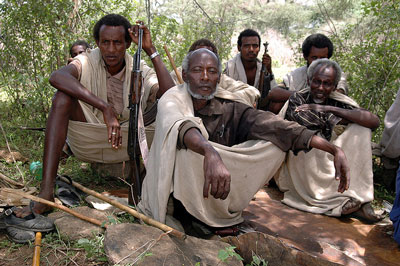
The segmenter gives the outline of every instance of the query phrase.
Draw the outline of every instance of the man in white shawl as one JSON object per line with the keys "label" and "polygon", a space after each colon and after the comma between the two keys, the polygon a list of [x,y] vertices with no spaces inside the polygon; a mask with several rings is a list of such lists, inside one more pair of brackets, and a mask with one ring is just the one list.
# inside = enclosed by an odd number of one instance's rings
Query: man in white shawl
{"label": "man in white shawl", "polygon": [[[236,80],[232,78],[225,74],[221,74],[221,77],[219,85],[217,88],[216,96],[231,100],[236,101],[252,106],[256,106],[257,101],[260,96],[259,90],[254,87],[249,85],[241,80]],[[218,55],[218,51],[214,43],[207,39],[203,38],[193,42],[188,52],[191,52],[198,49],[203,48],[208,49]],[[170,74],[176,85],[179,85],[180,83],[176,74],[173,70]],[[178,73],[182,76],[182,66],[177,68]]]}
{"label": "man in white shawl", "polygon": [[398,163],[400,156],[400,137],[399,139],[400,133],[400,90],[399,88],[394,102],[388,110],[385,115],[384,122],[384,130],[382,134],[381,143],[380,141],[382,155],[385,157],[390,158],[392,162],[396,162],[390,166],[397,169]]}
{"label": "man in white shawl", "polygon": [[227,62],[225,68],[224,73],[235,80],[239,80],[257,88],[259,87],[260,76],[262,64],[265,64],[267,72],[271,75],[270,88],[273,88],[277,86],[277,84],[274,78],[271,67],[271,57],[267,54],[263,54],[263,61],[261,62],[257,57],[260,50],[261,38],[259,34],[255,31],[251,29],[246,29],[240,33],[238,39],[237,43],[237,47],[239,52],[236,56]]}
{"label": "man in white shawl", "polygon": [[[132,26],[128,20],[120,15],[112,14],[103,17],[94,25],[93,34],[98,48],[79,55],[69,64],[52,73],[50,80],[51,85],[57,89],[47,122],[46,129],[43,163],[43,178],[41,184],[40,197],[54,202],[54,187],[61,151],[66,139],[74,155],[81,160],[91,162],[109,163],[120,162],[129,160],[127,149],[128,122],[121,127],[121,123],[129,119],[128,98],[133,61],[132,57],[125,51],[130,47],[132,39],[137,44],[139,26]],[[142,95],[142,112],[150,94],[155,93],[159,97],[174,84],[168,72],[155,48],[152,44],[149,30],[144,26],[140,26],[143,30],[143,49],[152,60],[156,73],[148,67],[142,65],[144,81]],[[47,210],[47,206],[36,202],[32,211],[41,213]],[[15,213],[22,218],[31,212],[27,207]]]}
{"label": "man in white shawl", "polygon": [[[302,44],[302,49],[303,57],[306,61],[306,65],[298,68],[285,75],[283,78],[283,82],[278,85],[278,87],[272,89],[267,97],[271,101],[270,104],[269,110],[277,114],[287,100],[295,91],[299,91],[306,88],[308,86],[307,81],[307,70],[308,68],[314,60],[325,58],[330,58],[333,54],[334,49],[332,41],[325,35],[319,33],[308,36]],[[348,94],[348,86],[345,73],[342,72],[340,79],[335,90],[346,95]]]}
{"label": "man in white shawl", "polygon": [[348,190],[343,193],[337,193],[335,183],[330,181],[330,175],[334,173],[333,157],[315,150],[296,156],[290,152],[280,173],[278,184],[281,190],[285,191],[283,203],[301,210],[305,211],[333,216],[339,216],[352,213],[371,222],[377,222],[381,217],[375,214],[370,204],[373,199],[373,182],[371,140],[371,130],[379,127],[379,118],[367,110],[361,108],[350,98],[334,90],[340,79],[341,69],[337,63],[328,59],[320,59],[314,61],[308,69],[308,77],[310,88],[294,93],[289,99],[281,114],[291,121],[295,121],[309,129],[317,130],[321,136],[343,149],[349,161],[350,167],[350,177],[352,181]]}
{"label": "man in white shawl", "polygon": [[285,151],[292,150],[299,152],[313,148],[321,149],[334,155],[336,169],[331,178],[340,179],[338,191],[343,193],[349,185],[347,161],[343,151],[304,127],[294,122],[286,121],[271,113],[255,109],[250,106],[241,103],[214,97],[221,74],[219,57],[209,50],[202,48],[189,53],[185,58],[183,64],[183,78],[185,83],[170,89],[159,101],[155,136],[150,152],[147,172],[142,189],[142,199],[138,206],[142,212],[161,222],[166,222],[167,207],[170,196],[181,203],[189,214],[206,225],[216,228],[232,226],[243,222],[241,214],[256,192],[271,178],[285,158]]}

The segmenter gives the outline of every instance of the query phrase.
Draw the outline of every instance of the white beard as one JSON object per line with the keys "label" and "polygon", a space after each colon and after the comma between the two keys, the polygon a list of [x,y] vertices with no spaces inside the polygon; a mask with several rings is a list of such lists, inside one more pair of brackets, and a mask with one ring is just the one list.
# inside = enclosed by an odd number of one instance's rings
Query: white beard
{"label": "white beard", "polygon": [[193,92],[190,88],[190,84],[189,84],[185,82],[187,87],[187,89],[190,95],[194,98],[200,100],[208,100],[206,101],[213,99],[217,91],[218,85],[217,83],[217,86],[214,92],[211,94],[207,96],[204,96]]}
{"label": "white beard", "polygon": [[313,98],[314,103],[319,104],[321,104],[325,102],[324,100],[320,99]]}

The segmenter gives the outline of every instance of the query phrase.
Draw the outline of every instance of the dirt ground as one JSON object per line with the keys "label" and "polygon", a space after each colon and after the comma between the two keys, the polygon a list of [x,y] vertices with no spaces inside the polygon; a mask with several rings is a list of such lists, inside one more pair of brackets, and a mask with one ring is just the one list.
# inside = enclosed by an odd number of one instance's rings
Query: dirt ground
{"label": "dirt ground", "polygon": [[[66,246],[50,244],[45,241],[42,242],[41,253],[41,265],[108,265],[108,262],[100,262],[93,258],[88,258],[87,253],[84,248],[70,248]],[[34,250],[34,244],[16,244],[8,240],[5,230],[0,230],[0,266],[32,265],[32,262]]]}

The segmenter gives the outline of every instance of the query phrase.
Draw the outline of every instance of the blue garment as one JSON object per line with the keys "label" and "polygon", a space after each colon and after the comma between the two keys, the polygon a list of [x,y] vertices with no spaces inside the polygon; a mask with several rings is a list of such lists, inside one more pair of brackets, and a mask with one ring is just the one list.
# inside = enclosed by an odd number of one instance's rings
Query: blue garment
{"label": "blue garment", "polygon": [[396,180],[396,195],[393,207],[390,213],[390,218],[393,223],[394,231],[393,237],[398,244],[400,244],[400,166],[397,171]]}

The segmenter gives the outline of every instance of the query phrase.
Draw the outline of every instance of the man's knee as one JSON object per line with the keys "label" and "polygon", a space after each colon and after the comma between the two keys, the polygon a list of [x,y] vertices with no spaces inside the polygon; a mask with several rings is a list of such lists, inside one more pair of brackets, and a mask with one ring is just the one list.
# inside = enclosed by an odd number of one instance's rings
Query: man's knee
{"label": "man's knee", "polygon": [[52,99],[52,108],[60,109],[65,110],[70,110],[73,106],[75,101],[76,103],[77,101],[68,95],[63,92],[59,91],[57,91],[54,95]]}
{"label": "man's knee", "polygon": [[81,106],[80,105],[78,100],[60,91],[57,91],[53,97],[52,100],[52,108],[51,112],[56,112],[59,114],[63,114],[68,115],[70,120],[72,120],[86,122],[86,118],[85,117]]}

